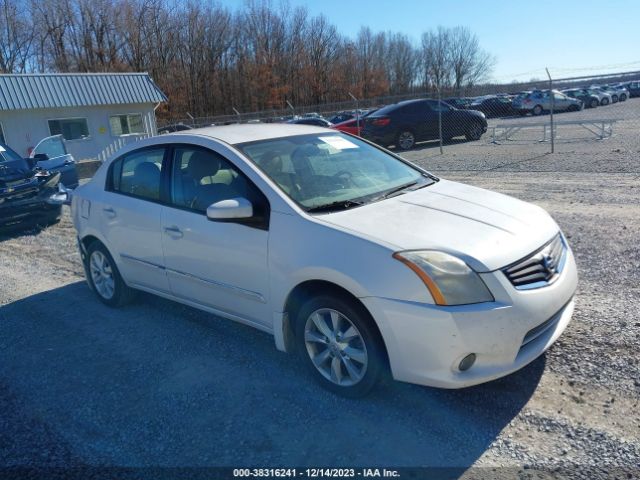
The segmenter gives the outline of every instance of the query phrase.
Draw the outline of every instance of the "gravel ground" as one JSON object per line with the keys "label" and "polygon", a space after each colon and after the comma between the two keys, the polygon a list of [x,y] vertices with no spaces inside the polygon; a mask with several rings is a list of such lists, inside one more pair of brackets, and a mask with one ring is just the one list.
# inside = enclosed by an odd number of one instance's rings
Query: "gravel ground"
{"label": "gravel ground", "polygon": [[[636,350],[640,339],[640,202],[640,138],[633,130],[632,120],[625,120],[608,141],[559,142],[556,154],[547,154],[548,145],[523,142],[497,145],[480,142],[448,144],[442,157],[431,143],[403,155],[441,176],[509,194],[545,207],[563,228],[575,252],[581,276],[574,319],[558,342],[537,361],[511,376],[470,389],[448,391],[390,382],[364,400],[352,401],[333,396],[315,386],[292,357],[276,351],[269,335],[184,306],[146,295],[125,309],[114,311],[99,304],[85,285],[67,212],[61,224],[0,241],[0,466],[74,467],[79,466],[181,467],[222,466],[450,466],[463,468],[454,475],[469,478],[565,478],[640,478],[640,361]],[[640,106],[634,98],[615,112]]]}

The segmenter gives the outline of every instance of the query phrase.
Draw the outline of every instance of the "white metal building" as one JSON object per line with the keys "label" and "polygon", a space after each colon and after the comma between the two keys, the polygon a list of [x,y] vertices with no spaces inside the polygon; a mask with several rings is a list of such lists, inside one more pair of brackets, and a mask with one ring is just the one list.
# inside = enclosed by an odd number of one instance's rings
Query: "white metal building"
{"label": "white metal building", "polygon": [[102,157],[132,140],[156,134],[155,108],[168,99],[146,73],[92,73],[88,74],[22,74],[0,75],[0,140],[24,156],[43,138],[51,135],[62,134],[66,141],[67,150],[78,160]]}

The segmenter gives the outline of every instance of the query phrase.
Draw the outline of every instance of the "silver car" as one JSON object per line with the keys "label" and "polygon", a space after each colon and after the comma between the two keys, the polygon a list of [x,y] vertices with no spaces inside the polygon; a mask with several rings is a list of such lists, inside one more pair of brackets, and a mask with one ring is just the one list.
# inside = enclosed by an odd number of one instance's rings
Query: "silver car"
{"label": "silver car", "polygon": [[522,115],[529,113],[535,116],[540,115],[546,111],[550,111],[552,106],[552,100],[554,111],[577,111],[582,110],[584,105],[582,101],[570,97],[556,90],[537,90],[516,98],[513,102],[513,108]]}
{"label": "silver car", "polygon": [[616,103],[619,101],[619,97],[620,93],[618,91],[606,86],[593,86],[589,89],[609,95],[610,99],[610,103]]}

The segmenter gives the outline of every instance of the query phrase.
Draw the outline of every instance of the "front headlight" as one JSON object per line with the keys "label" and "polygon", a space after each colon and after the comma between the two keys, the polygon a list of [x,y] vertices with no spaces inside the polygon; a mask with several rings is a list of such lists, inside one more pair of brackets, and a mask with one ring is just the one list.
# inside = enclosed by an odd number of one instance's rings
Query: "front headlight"
{"label": "front headlight", "polygon": [[427,287],[437,305],[460,305],[494,301],[493,296],[477,273],[470,268],[465,262],[447,253],[436,251],[406,251],[394,253],[393,257],[402,262],[415,272]]}

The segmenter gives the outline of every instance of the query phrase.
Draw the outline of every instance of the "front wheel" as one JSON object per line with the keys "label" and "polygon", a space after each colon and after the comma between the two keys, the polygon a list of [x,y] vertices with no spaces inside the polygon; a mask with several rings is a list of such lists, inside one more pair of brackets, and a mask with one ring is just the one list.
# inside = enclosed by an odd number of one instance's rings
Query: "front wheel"
{"label": "front wheel", "polygon": [[88,282],[91,288],[97,295],[101,302],[109,306],[114,307],[121,306],[131,301],[134,297],[135,291],[126,285],[122,278],[112,257],[104,245],[98,241],[95,241],[88,246],[85,262],[85,270]]}
{"label": "front wheel", "polygon": [[599,104],[598,100],[594,98],[595,99],[591,99],[590,103],[590,107],[592,108],[596,108]]}
{"label": "front wheel", "polygon": [[608,105],[609,103],[609,102],[608,98],[603,98],[600,103],[600,105]]}
{"label": "front wheel", "polygon": [[534,116],[538,116],[542,114],[543,110],[542,106],[541,105],[537,105],[533,108],[532,113]]}
{"label": "front wheel", "polygon": [[382,342],[377,331],[373,326],[373,321],[364,308],[341,296],[322,294],[306,301],[299,310],[296,320],[296,340],[298,353],[314,378],[325,388],[342,396],[353,398],[364,396],[376,385],[383,371],[385,357]]}
{"label": "front wheel", "polygon": [[479,122],[475,122],[469,126],[465,135],[466,139],[469,141],[475,141],[480,139],[483,133],[483,127]]}
{"label": "front wheel", "polygon": [[416,141],[414,133],[409,130],[403,130],[398,134],[396,143],[399,148],[403,150],[408,150],[414,147]]}
{"label": "front wheel", "polygon": [[625,94],[621,94],[619,98],[619,102],[620,101],[622,102],[627,100],[627,95]]}

